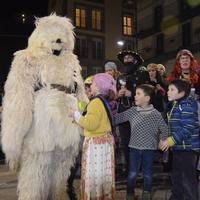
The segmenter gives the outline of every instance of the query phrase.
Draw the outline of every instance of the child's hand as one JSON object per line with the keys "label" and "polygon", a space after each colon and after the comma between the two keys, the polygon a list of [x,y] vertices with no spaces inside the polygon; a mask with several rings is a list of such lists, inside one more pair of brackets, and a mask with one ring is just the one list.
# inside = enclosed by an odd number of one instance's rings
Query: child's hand
{"label": "child's hand", "polygon": [[162,141],[162,139],[159,144],[159,149],[163,151],[167,151],[169,149],[169,145],[167,141],[167,140]]}
{"label": "child's hand", "polygon": [[132,94],[130,90],[126,90],[125,93],[126,98],[127,97],[131,97],[131,93]]}
{"label": "child's hand", "polygon": [[81,115],[79,111],[76,110],[78,109],[70,109],[68,113],[68,116],[74,119],[72,120],[75,121],[77,124],[79,122]]}
{"label": "child's hand", "polygon": [[125,92],[126,90],[127,89],[123,88],[119,90],[118,93],[118,97],[121,97],[125,95]]}

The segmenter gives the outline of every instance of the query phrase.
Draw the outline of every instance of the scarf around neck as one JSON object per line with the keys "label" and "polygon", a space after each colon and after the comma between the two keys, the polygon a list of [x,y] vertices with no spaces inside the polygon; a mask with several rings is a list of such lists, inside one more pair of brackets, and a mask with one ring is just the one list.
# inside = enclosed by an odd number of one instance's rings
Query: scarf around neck
{"label": "scarf around neck", "polygon": [[150,104],[147,108],[143,108],[138,106],[136,107],[137,111],[141,114],[149,114],[153,111],[154,111],[155,108],[154,108],[152,104]]}

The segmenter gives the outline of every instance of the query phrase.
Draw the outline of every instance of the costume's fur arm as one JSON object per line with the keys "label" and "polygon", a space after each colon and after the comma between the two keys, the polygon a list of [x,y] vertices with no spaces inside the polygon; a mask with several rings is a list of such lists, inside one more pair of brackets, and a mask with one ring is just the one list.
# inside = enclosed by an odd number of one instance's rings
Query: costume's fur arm
{"label": "costume's fur arm", "polygon": [[16,53],[5,85],[5,95],[3,101],[2,124],[2,147],[4,152],[6,156],[6,159],[9,163],[9,167],[14,170],[17,165],[19,161],[22,150],[23,141],[25,136],[31,125],[32,121],[33,94],[34,90],[35,75],[36,71],[34,67],[30,65],[28,57],[26,50],[22,51]]}
{"label": "costume's fur arm", "polygon": [[[76,55],[73,55],[73,57],[75,57],[73,65],[74,65],[74,79],[77,83],[78,84],[78,88],[77,97],[79,101],[83,101],[87,103],[89,102],[89,100],[85,92],[83,80],[81,76],[81,70],[82,70]],[[77,73],[78,72],[80,73]]]}

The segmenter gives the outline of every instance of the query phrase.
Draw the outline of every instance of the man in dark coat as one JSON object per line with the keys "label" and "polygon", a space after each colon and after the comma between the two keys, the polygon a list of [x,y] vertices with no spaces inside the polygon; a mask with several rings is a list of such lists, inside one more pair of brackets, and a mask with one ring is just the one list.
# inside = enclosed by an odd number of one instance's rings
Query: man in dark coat
{"label": "man in dark coat", "polygon": [[[143,62],[143,60],[141,56],[137,53],[133,51],[123,51],[118,54],[118,59],[122,62],[124,74],[118,77],[117,81],[118,99],[118,112],[122,112],[126,110],[131,107],[134,103],[134,99],[136,88],[138,85],[147,83],[146,84],[150,83],[149,73],[147,71],[140,67]],[[128,146],[130,137],[130,126],[129,122],[125,122],[125,123],[119,125],[119,129],[121,138],[121,142],[123,147],[124,154],[126,163],[124,167],[125,172],[129,171],[128,170],[129,150]]]}

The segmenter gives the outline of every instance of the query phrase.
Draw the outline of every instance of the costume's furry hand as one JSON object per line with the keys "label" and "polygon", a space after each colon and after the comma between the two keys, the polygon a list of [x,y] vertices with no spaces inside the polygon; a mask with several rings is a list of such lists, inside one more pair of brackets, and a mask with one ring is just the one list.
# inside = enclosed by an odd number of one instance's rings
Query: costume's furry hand
{"label": "costume's furry hand", "polygon": [[8,162],[8,163],[10,170],[14,172],[18,172],[20,167],[20,164],[18,160],[11,160],[9,161]]}

